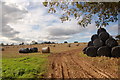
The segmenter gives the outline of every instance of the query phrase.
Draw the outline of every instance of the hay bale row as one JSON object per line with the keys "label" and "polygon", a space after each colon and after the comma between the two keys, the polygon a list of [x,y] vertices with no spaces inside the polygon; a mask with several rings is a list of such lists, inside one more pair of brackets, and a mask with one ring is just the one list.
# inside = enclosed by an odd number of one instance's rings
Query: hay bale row
{"label": "hay bale row", "polygon": [[35,48],[21,48],[19,51],[19,53],[29,53],[38,52],[38,48],[34,47]]}
{"label": "hay bale row", "polygon": [[98,33],[93,35],[92,34],[91,41],[89,41],[87,47],[86,46],[83,50],[83,53],[87,55],[92,57],[99,56],[115,57],[120,57],[120,46],[118,46],[118,44],[116,40],[112,37],[111,37],[107,31],[103,28],[99,28],[97,32]]}
{"label": "hay bale row", "polygon": [[[35,48],[21,48],[19,51],[19,53],[31,53],[38,52],[38,48],[34,47]],[[42,53],[50,53],[50,48],[49,47],[46,47],[42,48]]]}

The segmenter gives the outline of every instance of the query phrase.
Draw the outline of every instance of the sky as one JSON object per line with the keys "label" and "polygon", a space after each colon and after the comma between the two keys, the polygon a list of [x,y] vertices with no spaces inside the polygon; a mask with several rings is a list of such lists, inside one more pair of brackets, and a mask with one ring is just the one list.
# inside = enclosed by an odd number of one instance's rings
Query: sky
{"label": "sky", "polygon": [[[39,2],[35,0],[34,2],[27,0],[20,0],[22,1],[14,0],[2,0],[2,4],[0,4],[0,6],[2,6],[0,10],[2,9],[2,13],[0,13],[0,31],[1,29],[0,38],[0,43],[13,43],[18,44],[22,42],[29,43],[33,41],[36,41],[40,43],[46,41],[51,41],[59,43],[62,42],[66,41],[71,42],[77,41],[80,42],[86,42],[90,41],[92,35],[95,34],[96,34],[97,30],[95,23],[93,23],[84,28],[77,24],[77,20],[72,18],[72,20],[71,21],[67,21],[62,23],[60,19],[59,18],[63,12],[63,11],[58,10],[56,13],[57,14],[52,14],[48,13],[48,8],[43,6],[42,2],[39,1]],[[112,23],[108,26],[106,28],[110,35],[114,36],[118,34],[118,22],[114,23]]]}

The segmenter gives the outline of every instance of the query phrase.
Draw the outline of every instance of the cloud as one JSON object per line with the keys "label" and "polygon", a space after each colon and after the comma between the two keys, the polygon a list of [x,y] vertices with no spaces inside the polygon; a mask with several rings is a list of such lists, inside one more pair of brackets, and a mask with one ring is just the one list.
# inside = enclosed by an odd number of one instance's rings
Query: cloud
{"label": "cloud", "polygon": [[[4,20],[3,21],[7,23],[5,25],[9,26],[8,30],[5,27],[3,31],[5,37],[11,37],[8,39],[15,41],[23,41],[24,38],[24,41],[29,42],[33,40],[38,41],[58,41],[65,40],[73,38],[76,34],[85,33],[87,31],[86,29],[81,27],[78,25],[77,24],[77,20],[73,19],[69,23],[69,21],[62,23],[61,22],[59,18],[60,14],[60,10],[57,15],[52,14],[48,14],[47,10],[48,10],[47,8],[43,6],[41,2],[31,2],[27,1],[24,3],[18,3],[15,5],[14,5],[10,3],[6,5],[4,5],[8,7],[4,9],[8,10],[6,9],[9,9],[8,13],[6,10],[6,13],[8,17]],[[90,31],[94,30],[93,29],[92,27],[91,29],[87,29]],[[15,15],[16,17],[14,18],[11,16]],[[19,7],[16,7],[16,5],[19,5]],[[13,33],[9,34],[8,33],[10,33],[11,32]],[[5,30],[7,30],[7,34],[6,31]],[[9,25],[8,24],[9,22]],[[9,29],[10,28],[12,29]],[[13,31],[10,31],[11,30]]]}
{"label": "cloud", "polygon": [[118,34],[118,24],[114,24],[116,25],[112,25],[108,28],[105,29],[107,29],[109,33],[114,34]]}
{"label": "cloud", "polygon": [[[73,19],[73,17],[71,21],[67,21],[63,23],[62,24],[58,16],[61,16],[62,11],[58,11],[57,14],[51,14],[47,12],[48,10],[48,8],[43,6],[44,5],[40,2],[34,2],[26,0],[21,1],[12,0],[8,1],[7,3],[7,1],[3,3],[3,9],[2,20],[3,24],[2,25],[2,33],[3,31],[2,37],[4,41],[9,42],[19,42],[23,41],[26,42],[30,42],[34,40],[35,41],[41,42],[46,41],[53,41],[60,42],[58,41],[68,40],[72,41],[76,40],[81,41],[86,41],[90,40],[90,37],[94,34],[96,34],[97,29],[94,23],[88,25],[88,27],[84,28],[78,25],[77,24],[77,20]],[[111,31],[109,32],[112,32],[112,28],[110,29]]]}
{"label": "cloud", "polygon": [[114,37],[118,35],[119,33],[119,31],[118,24],[113,24],[115,25],[110,25],[110,26],[106,28],[109,34]]}
{"label": "cloud", "polygon": [[20,32],[16,31],[8,25],[6,25],[2,27],[2,36],[10,38],[15,37],[15,35],[20,34],[18,33]]}
{"label": "cloud", "polygon": [[24,42],[24,39],[18,38],[20,37],[16,37],[11,39],[12,40],[22,42]]}
{"label": "cloud", "polygon": [[8,24],[15,22],[14,23],[18,22],[16,21],[23,18],[25,13],[27,13],[27,11],[23,9],[19,9],[17,5],[13,4],[15,5],[11,4],[8,5],[7,3],[3,2],[2,3],[2,4],[1,3],[0,5],[2,5],[2,14],[1,13],[2,17],[1,15],[2,20],[2,24],[0,24],[1,26],[0,27],[2,31],[2,32],[1,36],[4,37],[10,38],[11,39],[16,37],[16,35],[17,35],[21,32],[14,30],[14,28]]}
{"label": "cloud", "polygon": [[51,26],[46,28],[46,31],[49,32],[50,35],[57,36],[70,35],[78,33],[80,30],[78,29],[79,27],[77,25],[73,27],[73,25],[76,25],[74,24],[71,25],[67,23],[63,24],[62,23],[60,24]]}
{"label": "cloud", "polygon": [[[12,29],[15,35],[17,34],[18,35],[16,36],[20,38],[13,38],[10,40],[13,40],[20,41],[24,39],[24,41],[29,42],[33,40],[40,41],[57,41],[70,39],[76,34],[83,33],[87,30],[86,29],[81,27],[78,25],[77,24],[77,20],[73,19],[69,22],[70,21],[67,21],[63,23],[62,24],[58,16],[59,16],[61,15],[48,14],[47,9],[48,8],[46,8],[41,4],[43,3],[33,3],[31,2],[26,4],[27,6],[24,5],[22,9],[24,9],[24,6],[26,10],[27,8],[28,13],[23,17],[19,16],[17,17],[22,17],[18,19],[17,22],[13,19],[9,24],[9,25]],[[23,11],[17,11],[16,9],[15,10],[15,11],[19,12],[14,15],[22,14],[21,15],[25,13],[20,13],[20,14],[18,13]],[[4,33],[4,35],[6,34],[7,36],[14,37],[14,34],[13,36],[7,35],[9,34]],[[91,28],[92,29],[87,29],[90,31],[93,29]],[[9,19],[12,19],[10,18],[6,19],[5,21]],[[14,11],[13,8],[12,11]],[[15,32],[16,30],[16,34]]]}

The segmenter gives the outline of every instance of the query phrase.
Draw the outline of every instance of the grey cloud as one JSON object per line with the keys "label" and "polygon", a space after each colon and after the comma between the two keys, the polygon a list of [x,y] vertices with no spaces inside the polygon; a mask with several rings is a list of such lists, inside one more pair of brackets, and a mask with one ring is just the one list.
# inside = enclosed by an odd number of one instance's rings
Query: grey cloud
{"label": "grey cloud", "polygon": [[48,37],[47,38],[47,39],[52,40],[63,40],[71,38],[71,36],[50,36]]}
{"label": "grey cloud", "polygon": [[74,28],[70,27],[72,28],[67,28],[63,27],[65,28],[59,27],[51,27],[47,29],[48,33],[53,36],[66,36],[76,34],[81,32],[81,29]]}
{"label": "grey cloud", "polygon": [[2,36],[10,38],[15,37],[15,35],[20,34],[18,33],[20,32],[16,31],[8,25],[7,25],[3,27],[2,28]]}
{"label": "grey cloud", "polygon": [[118,33],[118,28],[119,28],[117,24],[112,26],[111,26],[107,28],[108,32],[112,35],[112,34],[116,35],[115,34],[117,35]]}
{"label": "grey cloud", "polygon": [[[89,25],[87,28],[84,28],[75,24],[75,23],[70,25],[69,23],[65,25],[53,26],[48,27],[44,30],[48,33],[49,36],[45,38],[47,39],[52,40],[64,40],[73,38],[76,34],[79,34],[79,36],[81,32],[83,36],[85,33],[87,36],[88,38],[89,36],[88,35],[91,33],[95,32],[96,30],[96,28],[94,24]],[[86,34],[87,32],[89,34]]]}
{"label": "grey cloud", "polygon": [[22,42],[26,41],[25,40],[21,38],[17,37],[10,40],[12,40]]}
{"label": "grey cloud", "polygon": [[23,40],[15,36],[18,34],[19,34],[19,32],[15,30],[13,29],[15,28],[11,28],[13,27],[7,24],[12,23],[16,23],[18,19],[19,21],[21,19],[26,15],[24,14],[28,12],[24,9],[19,9],[16,5],[10,4],[8,5],[4,2],[3,1],[1,5],[0,3],[0,7],[2,4],[2,16],[0,16],[0,17],[2,20],[2,22],[0,24],[0,29],[2,30],[2,34],[0,34],[4,37],[6,37],[12,39],[10,38],[15,38],[11,40],[17,41],[21,40]]}

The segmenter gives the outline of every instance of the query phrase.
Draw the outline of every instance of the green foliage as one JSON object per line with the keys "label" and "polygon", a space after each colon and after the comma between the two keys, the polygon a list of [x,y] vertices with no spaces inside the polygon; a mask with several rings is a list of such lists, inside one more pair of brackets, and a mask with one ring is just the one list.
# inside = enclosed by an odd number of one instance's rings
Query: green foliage
{"label": "green foliage", "polygon": [[64,43],[69,43],[66,41],[64,41]]}
{"label": "green foliage", "polygon": [[0,45],[3,46],[4,46],[4,43],[1,43]]}
{"label": "green foliage", "polygon": [[9,59],[4,58],[2,61],[2,76],[4,79],[17,78],[42,78],[44,73],[46,72],[47,66],[47,56],[40,55],[38,56],[32,56],[17,58],[7,58]]}
{"label": "green foliage", "polygon": [[62,10],[65,12],[62,14],[60,15],[62,15],[60,19],[61,19],[62,22],[69,20],[72,20],[69,18],[73,17],[78,20],[78,24],[82,26],[82,27],[86,27],[89,24],[91,24],[91,22],[94,16],[95,16],[95,20],[94,18],[97,27],[105,26],[109,25],[109,22],[116,22],[118,19],[118,4],[120,3],[116,2],[61,2],[57,1],[59,2],[43,2],[43,4],[45,7],[49,7],[48,13],[56,13],[56,11],[61,9]]}
{"label": "green foliage", "polygon": [[78,43],[78,41],[74,41],[74,43]]}

